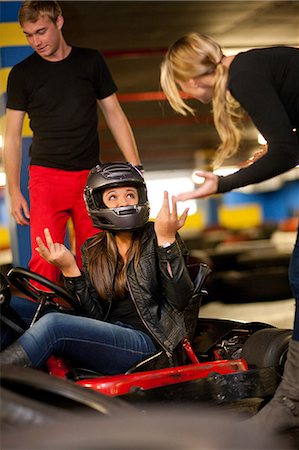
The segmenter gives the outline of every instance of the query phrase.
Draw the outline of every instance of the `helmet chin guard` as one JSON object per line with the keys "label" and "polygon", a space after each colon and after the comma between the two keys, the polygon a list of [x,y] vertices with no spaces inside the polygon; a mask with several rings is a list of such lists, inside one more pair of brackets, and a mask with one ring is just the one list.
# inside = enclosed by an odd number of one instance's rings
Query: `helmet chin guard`
{"label": "helmet chin guard", "polygon": [[[132,163],[107,163],[95,166],[90,172],[86,184],[84,191],[84,199],[88,213],[93,223],[94,227],[106,230],[116,231],[135,230],[142,228],[148,222],[150,209],[147,195],[147,191],[144,179],[141,173]],[[103,202],[103,193],[106,189],[116,187],[124,187],[122,186],[136,187],[138,194],[138,205],[123,206],[116,208],[107,208]]]}

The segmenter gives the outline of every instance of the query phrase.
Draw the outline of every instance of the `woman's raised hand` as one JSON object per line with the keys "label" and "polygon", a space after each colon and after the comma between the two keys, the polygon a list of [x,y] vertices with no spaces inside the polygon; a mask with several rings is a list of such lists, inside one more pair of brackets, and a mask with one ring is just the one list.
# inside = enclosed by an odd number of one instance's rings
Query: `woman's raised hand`
{"label": "woman's raised hand", "polygon": [[196,171],[196,175],[201,177],[205,179],[203,184],[199,186],[196,190],[189,192],[180,194],[176,196],[177,201],[183,201],[191,199],[202,198],[212,195],[217,193],[218,185],[218,176],[211,172],[203,171]]}
{"label": "woman's raised hand", "polygon": [[79,276],[81,273],[76,263],[75,257],[73,255],[63,244],[58,243],[54,243],[52,237],[48,228],[44,228],[44,233],[46,245],[44,243],[42,239],[38,236],[36,239],[37,245],[36,250],[42,258],[43,258],[48,262],[59,268],[62,271],[63,275],[71,277]]}
{"label": "woman's raised hand", "polygon": [[167,191],[164,191],[164,195],[163,204],[159,212],[155,221],[155,230],[157,237],[158,245],[162,245],[166,242],[171,243],[175,241],[175,236],[177,231],[182,228],[185,223],[188,214],[189,208],[186,208],[180,217],[178,217],[177,208],[177,197],[173,196],[171,200],[172,204],[172,209],[170,209],[169,200],[169,195]]}

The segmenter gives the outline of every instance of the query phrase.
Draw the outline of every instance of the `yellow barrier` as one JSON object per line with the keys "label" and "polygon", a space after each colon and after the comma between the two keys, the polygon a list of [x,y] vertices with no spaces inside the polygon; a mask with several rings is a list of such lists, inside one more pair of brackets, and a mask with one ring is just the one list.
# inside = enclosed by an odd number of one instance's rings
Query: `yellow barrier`
{"label": "yellow barrier", "polygon": [[6,92],[7,85],[7,81],[9,73],[11,69],[10,67],[8,67],[0,69],[0,95],[1,95]]}
{"label": "yellow barrier", "polygon": [[191,230],[200,230],[204,228],[206,224],[205,215],[200,211],[198,211],[198,212],[187,217],[186,222],[184,226],[184,229]]}
{"label": "yellow barrier", "polygon": [[0,23],[0,46],[2,47],[19,46],[28,46],[28,42],[18,22],[4,22]]}
{"label": "yellow barrier", "polygon": [[8,228],[0,226],[0,249],[8,249],[10,246],[10,239],[9,232]]}
{"label": "yellow barrier", "polygon": [[241,229],[253,227],[262,225],[263,220],[263,216],[262,209],[260,205],[255,203],[249,204],[229,205],[221,205],[218,210],[218,220],[220,225],[230,229]]}
{"label": "yellow barrier", "polygon": [[[200,211],[198,211],[198,212],[187,217],[184,227],[180,230],[180,234],[183,231],[195,231],[200,230],[204,228],[206,224],[206,219],[204,214]],[[151,222],[152,221],[156,220],[154,218],[150,218]]]}

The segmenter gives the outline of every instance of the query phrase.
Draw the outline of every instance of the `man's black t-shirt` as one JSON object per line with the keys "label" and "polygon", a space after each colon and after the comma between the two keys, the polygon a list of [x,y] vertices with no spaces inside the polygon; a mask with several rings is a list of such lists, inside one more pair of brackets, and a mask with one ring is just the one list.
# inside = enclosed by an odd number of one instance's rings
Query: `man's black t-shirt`
{"label": "man's black t-shirt", "polygon": [[117,89],[107,66],[101,54],[96,50],[73,47],[68,57],[58,62],[50,62],[42,58],[38,54],[34,53],[23,61],[14,66],[9,75],[7,91],[7,108],[24,111],[28,113],[30,120],[30,126],[33,132],[33,138],[30,150],[31,164],[66,170],[79,170],[90,169],[99,162],[99,142],[97,129],[98,123],[96,99],[101,100],[115,93]]}
{"label": "man's black t-shirt", "polygon": [[226,192],[232,189],[263,181],[280,174],[296,166],[299,162],[299,146],[298,142],[299,126],[299,49],[290,47],[271,47],[273,48],[254,49],[236,55],[229,68],[228,88],[232,95],[241,105],[248,114],[257,128],[267,141],[268,145],[268,152],[253,164],[231,175],[219,178],[218,192]]}

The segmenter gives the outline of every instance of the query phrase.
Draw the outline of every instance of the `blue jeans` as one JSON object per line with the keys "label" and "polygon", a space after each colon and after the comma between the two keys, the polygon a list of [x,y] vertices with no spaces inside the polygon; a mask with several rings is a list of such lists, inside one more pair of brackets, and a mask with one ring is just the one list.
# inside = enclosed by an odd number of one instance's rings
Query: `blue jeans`
{"label": "blue jeans", "polygon": [[[24,321],[28,328],[33,318],[39,303],[34,302],[22,297],[13,296],[10,301],[10,306],[14,313],[16,313]],[[9,326],[1,322],[1,350],[3,350],[18,338],[20,334],[13,329]],[[52,311],[51,307],[47,307],[43,309],[42,315]]]}
{"label": "blue jeans", "polygon": [[293,339],[299,342],[299,227],[298,225],[297,237],[294,249],[292,255],[290,263],[289,271],[289,275],[290,283],[292,290],[296,303],[295,314]]}
{"label": "blue jeans", "polygon": [[107,374],[115,374],[124,372],[144,358],[156,352],[156,348],[151,338],[144,333],[121,323],[113,324],[93,319],[61,313],[50,313],[40,318],[31,329],[27,330],[18,340],[30,359],[33,367],[41,367],[51,355],[61,355],[85,368]]}

